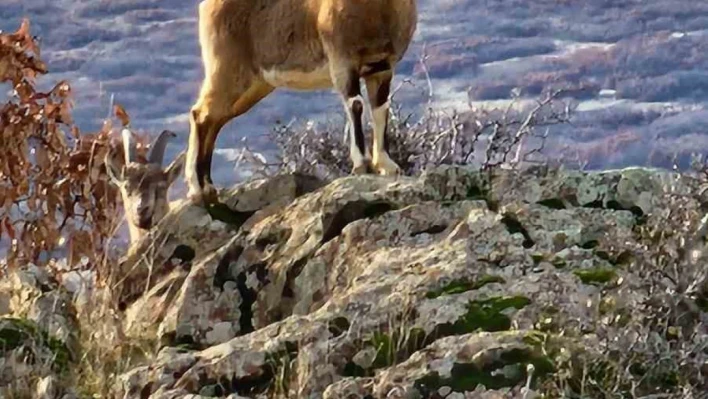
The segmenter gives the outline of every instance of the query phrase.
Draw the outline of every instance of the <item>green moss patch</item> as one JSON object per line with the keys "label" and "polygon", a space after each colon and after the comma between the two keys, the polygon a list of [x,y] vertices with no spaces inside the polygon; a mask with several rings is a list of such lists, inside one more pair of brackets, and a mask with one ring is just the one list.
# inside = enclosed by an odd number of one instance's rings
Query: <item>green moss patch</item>
{"label": "green moss patch", "polygon": [[508,330],[511,326],[511,319],[503,312],[508,309],[514,308],[520,310],[532,302],[526,297],[522,296],[500,296],[482,300],[471,301],[467,306],[467,312],[455,322],[438,325],[435,332],[436,337],[465,334],[480,330],[491,332]]}
{"label": "green moss patch", "polygon": [[[369,346],[376,350],[376,356],[370,367],[364,368],[350,361],[343,368],[342,375],[350,377],[370,377],[374,375],[375,370],[392,366],[406,360],[414,353],[426,347],[436,340],[445,336],[460,335],[480,330],[489,331],[503,331],[511,328],[511,319],[501,312],[511,308],[520,309],[528,305],[531,301],[523,296],[501,296],[482,300],[470,301],[467,306],[467,312],[454,323],[448,323],[436,326],[430,335],[420,328],[413,328],[407,331],[404,336],[396,330],[392,333],[374,332],[371,337],[360,343],[362,348]],[[488,283],[497,279],[486,279]]]}
{"label": "green moss patch", "polygon": [[538,265],[538,264],[546,259],[546,255],[545,254],[536,252],[531,254],[531,257],[534,263],[534,264]]}
{"label": "green moss patch", "polygon": [[252,216],[256,211],[245,212],[241,212],[233,210],[223,203],[214,203],[208,205],[206,209],[212,219],[221,221],[226,224],[237,228],[244,224],[246,220]]}
{"label": "green moss patch", "polygon": [[376,332],[370,342],[377,350],[377,355],[372,365],[372,369],[376,369],[390,366],[394,363],[396,355],[395,350],[396,344],[391,336],[387,334]]}
{"label": "green moss patch", "polygon": [[567,266],[567,262],[563,259],[559,257],[555,257],[551,262],[552,265],[557,269],[562,269],[566,267]]}
{"label": "green moss patch", "polygon": [[492,360],[484,364],[468,363],[454,363],[450,377],[442,378],[436,371],[417,380],[414,384],[416,388],[425,398],[427,394],[437,391],[440,387],[447,386],[456,392],[473,391],[477,386],[482,385],[489,389],[498,389],[515,386],[527,379],[526,365],[531,364],[535,365],[532,380],[532,387],[538,379],[546,375],[554,370],[554,363],[547,357],[530,348],[516,348],[503,352]]}
{"label": "green moss patch", "polygon": [[574,270],[573,273],[580,278],[581,281],[586,284],[599,285],[605,284],[613,280],[616,276],[616,272],[613,268],[605,267],[593,267],[595,268],[580,269]]}
{"label": "green moss patch", "polygon": [[41,349],[47,349],[51,354],[53,367],[58,371],[63,372],[68,370],[68,365],[71,359],[71,353],[65,344],[59,340],[51,336],[34,322],[26,319],[10,318],[0,318],[0,350],[4,352],[19,349],[24,351],[27,355],[29,359],[36,359],[42,356]]}
{"label": "green moss patch", "polygon": [[485,200],[486,198],[486,194],[481,188],[476,185],[470,185],[467,190],[466,197],[467,199],[472,200]]}
{"label": "green moss patch", "polygon": [[435,336],[426,336],[424,330],[417,328],[412,328],[404,337],[397,330],[390,334],[382,332],[374,332],[372,336],[364,341],[362,347],[370,346],[376,349],[376,356],[370,367],[364,368],[350,361],[346,364],[343,373],[344,376],[355,377],[369,377],[373,376],[375,370],[392,366],[408,359],[412,354],[433,342]]}
{"label": "green moss patch", "polygon": [[440,296],[457,294],[468,291],[478,289],[490,283],[504,283],[505,281],[502,277],[491,275],[484,275],[474,280],[462,279],[455,280],[438,289],[431,291],[426,294],[426,298],[431,299],[436,298]]}

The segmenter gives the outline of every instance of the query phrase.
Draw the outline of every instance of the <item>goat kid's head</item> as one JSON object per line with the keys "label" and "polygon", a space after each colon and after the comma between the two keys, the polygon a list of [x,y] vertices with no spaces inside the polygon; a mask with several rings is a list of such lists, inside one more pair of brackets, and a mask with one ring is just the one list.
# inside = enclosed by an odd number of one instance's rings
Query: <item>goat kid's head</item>
{"label": "goat kid's head", "polygon": [[131,236],[135,237],[134,229],[148,230],[159,222],[169,212],[169,206],[167,194],[169,188],[179,175],[184,167],[185,153],[180,153],[170,165],[163,169],[162,164],[167,141],[176,136],[173,132],[166,130],[162,132],[153,144],[147,160],[137,160],[136,145],[131,137],[131,133],[127,128],[122,130],[122,137],[124,153],[124,159],[121,163],[117,152],[113,149],[108,152],[105,161],[107,173],[112,181],[119,187],[123,201],[126,219],[131,229]]}

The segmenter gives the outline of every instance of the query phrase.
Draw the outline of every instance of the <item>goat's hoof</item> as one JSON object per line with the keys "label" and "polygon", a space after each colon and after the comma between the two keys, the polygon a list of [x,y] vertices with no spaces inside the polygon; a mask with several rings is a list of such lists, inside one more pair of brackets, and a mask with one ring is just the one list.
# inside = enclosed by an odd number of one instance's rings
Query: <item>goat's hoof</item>
{"label": "goat's hoof", "polygon": [[388,158],[383,158],[380,162],[373,164],[372,167],[376,174],[384,176],[398,176],[402,174],[401,168],[393,161]]}
{"label": "goat's hoof", "polygon": [[192,205],[203,206],[219,202],[218,201],[218,194],[216,189],[211,185],[205,185],[202,189],[198,190],[191,190],[188,192],[187,197]]}
{"label": "goat's hoof", "polygon": [[368,173],[368,168],[366,164],[361,164],[363,165],[355,166],[352,170],[352,175],[363,175]]}
{"label": "goat's hoof", "polygon": [[203,200],[203,196],[201,191],[194,190],[189,190],[187,194],[187,198],[189,202],[193,205],[203,205],[204,201]]}
{"label": "goat's hoof", "polygon": [[365,157],[360,165],[355,165],[352,170],[351,174],[356,175],[362,175],[369,174],[372,172],[371,163],[369,159],[366,158]]}
{"label": "goat's hoof", "polygon": [[218,193],[216,189],[213,185],[209,184],[207,184],[203,187],[202,194],[202,198],[204,203],[207,204],[211,204],[218,203],[219,201],[218,197]]}

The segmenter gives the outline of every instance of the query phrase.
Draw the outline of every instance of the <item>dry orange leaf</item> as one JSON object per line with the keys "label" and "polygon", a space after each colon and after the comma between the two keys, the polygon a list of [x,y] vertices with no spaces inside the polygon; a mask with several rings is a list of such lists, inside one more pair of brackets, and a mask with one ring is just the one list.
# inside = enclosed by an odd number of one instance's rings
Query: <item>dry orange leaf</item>
{"label": "dry orange leaf", "polygon": [[130,123],[130,118],[128,114],[125,110],[124,107],[118,104],[114,104],[114,112],[116,116],[116,117],[120,119],[123,126],[125,127],[129,125]]}

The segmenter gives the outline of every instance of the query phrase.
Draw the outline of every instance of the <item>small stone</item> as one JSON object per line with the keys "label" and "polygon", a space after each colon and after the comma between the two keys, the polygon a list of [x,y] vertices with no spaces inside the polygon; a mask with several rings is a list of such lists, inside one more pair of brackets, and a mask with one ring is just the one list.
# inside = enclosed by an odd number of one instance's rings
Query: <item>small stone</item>
{"label": "small stone", "polygon": [[235,333],[231,322],[225,321],[227,322],[221,322],[214,325],[211,331],[206,332],[206,338],[208,342],[225,342],[234,337]]}
{"label": "small stone", "polygon": [[376,357],[377,353],[376,349],[374,347],[368,346],[357,353],[352,359],[353,362],[359,366],[365,369],[371,367]]}
{"label": "small stone", "polygon": [[438,394],[442,396],[442,397],[446,397],[452,392],[452,388],[448,386],[443,386],[438,389]]}
{"label": "small stone", "polygon": [[40,399],[52,399],[57,397],[57,382],[56,377],[50,375],[40,379],[37,383],[36,388],[35,394],[35,398]]}

